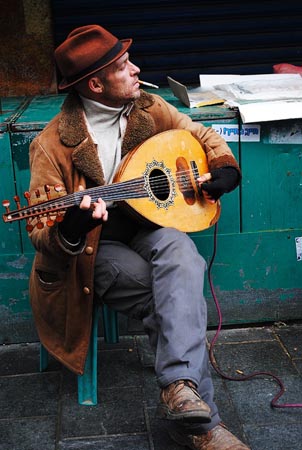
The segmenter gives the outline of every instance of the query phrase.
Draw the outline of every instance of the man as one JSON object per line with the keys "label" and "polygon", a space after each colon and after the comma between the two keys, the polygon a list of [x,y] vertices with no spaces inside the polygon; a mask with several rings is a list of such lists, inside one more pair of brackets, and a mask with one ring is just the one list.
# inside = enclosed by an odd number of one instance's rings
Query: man
{"label": "man", "polygon": [[[84,192],[80,205],[68,208],[65,215],[59,214],[53,227],[43,227],[39,221],[29,235],[37,251],[30,280],[30,294],[34,316],[41,342],[56,358],[76,373],[83,373],[90,332],[93,301],[106,303],[118,311],[142,320],[155,354],[155,372],[161,391],[157,415],[173,424],[170,434],[178,442],[195,450],[243,450],[248,448],[223,426],[213,399],[213,387],[210,375],[206,345],[206,306],[203,294],[205,263],[189,236],[171,227],[149,228],[124,212],[115,204],[98,198],[95,202]],[[141,91],[138,77],[140,70],[129,59],[128,52],[132,39],[120,40],[99,25],[89,25],[75,29],[55,51],[56,61],[63,77],[59,88],[70,90],[61,111],[33,141],[30,148],[31,192],[42,192],[46,184],[48,189],[62,190],[60,195],[110,183],[121,159],[126,153],[151,137],[167,130],[182,129],[190,131],[206,150],[209,172],[199,177],[200,194],[210,203],[214,203],[224,193],[233,190],[240,182],[240,170],[227,144],[211,129],[192,121],[158,96]]]}

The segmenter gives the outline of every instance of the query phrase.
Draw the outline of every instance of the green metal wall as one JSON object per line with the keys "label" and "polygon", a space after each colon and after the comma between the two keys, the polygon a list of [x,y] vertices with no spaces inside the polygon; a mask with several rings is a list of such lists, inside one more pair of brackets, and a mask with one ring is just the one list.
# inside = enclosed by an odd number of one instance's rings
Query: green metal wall
{"label": "green metal wall", "polygon": [[[33,339],[35,336],[35,332],[32,322],[32,317],[28,300],[28,279],[31,266],[31,256],[24,253],[20,231],[20,223],[4,224],[1,220],[0,227],[0,312],[1,317],[0,334],[0,343],[20,342]],[[30,100],[25,98],[1,98],[0,127],[0,182],[1,201],[8,200],[12,203],[12,207],[15,207],[13,198],[16,194],[16,180],[14,168],[14,159],[12,151],[11,140],[12,135],[10,129],[11,123],[17,119],[28,105]],[[28,151],[23,155],[26,158]]]}
{"label": "green metal wall", "polygon": [[[298,204],[301,198],[302,174],[302,120],[274,122],[243,126],[236,111],[215,106],[189,110],[179,103],[167,88],[159,91],[165,98],[180,110],[188,114],[195,120],[211,126],[227,140],[241,166],[243,178],[241,187],[222,198],[222,213],[218,225],[217,249],[212,271],[212,277],[217,297],[221,307],[224,324],[248,324],[269,321],[284,321],[302,318],[302,259],[298,260],[296,240],[302,236],[302,211]],[[24,223],[4,224],[1,220],[0,225],[1,258],[0,267],[0,310],[2,319],[0,327],[0,343],[33,341],[37,339],[30,308],[28,294],[28,282],[33,256],[33,249],[26,233]],[[65,96],[59,95],[20,100],[13,109],[1,116],[0,140],[1,146],[0,158],[1,198],[13,200],[14,195],[18,192],[24,205],[23,192],[27,190],[29,181],[28,152],[30,142],[36,135],[60,109]],[[190,235],[209,264],[213,251],[214,239],[214,228]],[[205,291],[208,303],[210,326],[217,326],[217,313],[207,281]],[[128,324],[122,326],[125,332],[130,328]]]}

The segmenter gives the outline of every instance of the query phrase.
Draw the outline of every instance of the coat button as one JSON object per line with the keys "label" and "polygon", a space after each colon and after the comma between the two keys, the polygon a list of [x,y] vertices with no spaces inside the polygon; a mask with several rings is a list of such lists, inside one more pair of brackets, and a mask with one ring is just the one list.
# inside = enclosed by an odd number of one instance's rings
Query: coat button
{"label": "coat button", "polygon": [[85,253],[88,255],[94,254],[93,253],[93,247],[89,246],[88,245],[85,249]]}
{"label": "coat button", "polygon": [[88,287],[84,287],[83,290],[84,293],[88,295],[89,293],[90,295],[90,289]]}

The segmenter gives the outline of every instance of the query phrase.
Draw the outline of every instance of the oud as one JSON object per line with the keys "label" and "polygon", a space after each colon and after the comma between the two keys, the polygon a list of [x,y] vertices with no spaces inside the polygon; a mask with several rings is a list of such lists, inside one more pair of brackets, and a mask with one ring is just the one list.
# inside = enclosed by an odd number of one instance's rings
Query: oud
{"label": "oud", "polygon": [[89,195],[94,203],[100,197],[107,202],[116,202],[138,218],[154,225],[165,227],[173,227],[185,232],[194,232],[203,230],[215,224],[219,218],[221,206],[219,201],[214,204],[207,203],[198,189],[197,178],[208,171],[207,159],[204,150],[198,141],[188,130],[170,130],[158,134],[150,138],[128,153],[122,160],[117,170],[112,184],[94,187],[81,191],[59,196],[63,187],[58,185],[54,186],[44,185],[47,201],[39,202],[34,202],[29,192],[23,193],[27,201],[27,206],[21,207],[19,197],[15,197],[17,209],[10,211],[10,201],[5,200],[1,203],[6,208],[3,217],[4,222],[11,222],[26,219],[26,227],[29,232],[36,226],[42,229],[45,225],[52,226],[63,219],[63,214],[69,207],[80,204],[82,199],[85,194]]}

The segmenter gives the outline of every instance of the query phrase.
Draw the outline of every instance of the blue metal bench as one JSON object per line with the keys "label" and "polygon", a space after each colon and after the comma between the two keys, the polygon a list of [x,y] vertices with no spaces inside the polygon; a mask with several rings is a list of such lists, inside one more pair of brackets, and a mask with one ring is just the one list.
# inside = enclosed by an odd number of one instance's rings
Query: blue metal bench
{"label": "blue metal bench", "polygon": [[[78,403],[82,405],[96,405],[98,401],[97,398],[97,361],[98,339],[99,306],[95,305],[93,312],[92,328],[89,348],[86,361],[83,375],[78,375],[77,382],[78,380]],[[102,308],[104,332],[104,338],[106,343],[116,343],[119,341],[118,318],[117,312],[107,307],[107,305],[103,305]],[[48,352],[41,343],[40,348],[40,372],[46,370],[48,363]]]}

